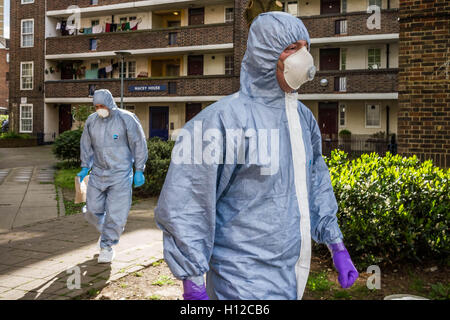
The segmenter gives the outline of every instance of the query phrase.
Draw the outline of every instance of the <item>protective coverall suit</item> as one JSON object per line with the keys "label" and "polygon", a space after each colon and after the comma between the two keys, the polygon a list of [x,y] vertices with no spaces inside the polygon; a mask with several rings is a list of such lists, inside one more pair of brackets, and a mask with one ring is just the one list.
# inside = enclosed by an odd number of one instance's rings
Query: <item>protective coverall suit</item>
{"label": "protective coverall suit", "polygon": [[[310,44],[309,35],[301,20],[289,14],[280,12],[269,12],[258,16],[250,27],[247,49],[241,67],[239,92],[224,98],[206,108],[184,126],[184,130],[192,136],[203,134],[202,150],[207,150],[212,139],[205,139],[206,132],[211,129],[219,132],[220,145],[225,149],[230,142],[227,130],[241,130],[246,132],[266,130],[278,132],[278,136],[268,149],[269,155],[274,147],[280,164],[269,174],[263,170],[271,166],[259,159],[250,163],[249,158],[253,156],[250,139],[247,135],[239,147],[245,154],[245,163],[227,162],[227,151],[221,154],[219,163],[201,162],[195,150],[183,150],[184,157],[190,154],[191,162],[175,163],[174,158],[179,156],[187,135],[179,136],[172,154],[172,161],[155,212],[157,224],[164,231],[164,257],[174,275],[179,279],[198,279],[206,273],[206,288],[208,296],[213,299],[261,300],[270,299],[301,299],[309,274],[311,250],[311,237],[317,242],[326,244],[341,243],[343,237],[336,218],[337,206],[330,179],[329,171],[321,155],[321,133],[312,112],[299,100],[297,92],[287,93],[281,90],[276,78],[276,66],[281,53],[289,44],[305,39]],[[272,157],[271,162],[277,161]]]}
{"label": "protective coverall suit", "polygon": [[86,121],[81,140],[81,167],[91,169],[86,198],[86,205],[83,210],[84,218],[95,226],[101,234],[100,248],[109,248],[118,243],[125,226],[131,205],[132,199],[133,169],[133,162],[137,172],[143,172],[148,156],[147,144],[144,132],[137,116],[128,111],[117,108],[112,95],[108,90],[101,89],[95,92],[93,100],[95,106],[99,104],[106,106],[109,110],[109,117],[103,118],[96,113],[91,114]]}

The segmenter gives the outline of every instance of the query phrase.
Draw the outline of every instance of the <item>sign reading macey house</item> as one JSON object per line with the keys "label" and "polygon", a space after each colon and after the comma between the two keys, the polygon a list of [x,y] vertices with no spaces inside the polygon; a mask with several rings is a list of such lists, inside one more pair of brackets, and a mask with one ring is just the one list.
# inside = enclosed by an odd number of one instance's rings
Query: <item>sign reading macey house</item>
{"label": "sign reading macey house", "polygon": [[128,89],[129,92],[159,92],[168,90],[166,85],[132,85],[134,86],[129,86]]}

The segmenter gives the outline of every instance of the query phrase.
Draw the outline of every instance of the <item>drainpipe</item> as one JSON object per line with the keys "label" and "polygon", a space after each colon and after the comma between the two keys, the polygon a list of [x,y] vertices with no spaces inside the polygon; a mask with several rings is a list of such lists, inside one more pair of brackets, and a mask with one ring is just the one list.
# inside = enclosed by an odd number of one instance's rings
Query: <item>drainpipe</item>
{"label": "drainpipe", "polygon": [[389,113],[390,109],[389,105],[388,104],[386,107],[386,138],[389,142],[389,128],[390,130],[389,126],[390,118],[389,120],[390,112]]}
{"label": "drainpipe", "polygon": [[387,0],[387,9],[390,9],[390,0]]}
{"label": "drainpipe", "polygon": [[389,52],[390,46],[388,42],[386,45],[386,68],[389,69]]}

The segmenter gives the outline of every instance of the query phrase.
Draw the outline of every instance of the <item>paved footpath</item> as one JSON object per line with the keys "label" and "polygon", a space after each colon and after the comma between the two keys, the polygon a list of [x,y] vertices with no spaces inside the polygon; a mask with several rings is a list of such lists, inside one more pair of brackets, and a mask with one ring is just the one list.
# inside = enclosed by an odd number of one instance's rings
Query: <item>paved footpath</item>
{"label": "paved footpath", "polygon": [[132,208],[125,231],[116,247],[116,257],[112,264],[97,264],[99,233],[84,220],[81,214],[70,216],[60,217],[51,221],[37,223],[30,226],[20,227],[9,232],[0,234],[0,299],[73,299],[94,289],[102,288],[110,282],[142,269],[163,258],[162,233],[156,226],[154,221],[153,210],[156,205],[156,199],[152,198],[135,204]]}

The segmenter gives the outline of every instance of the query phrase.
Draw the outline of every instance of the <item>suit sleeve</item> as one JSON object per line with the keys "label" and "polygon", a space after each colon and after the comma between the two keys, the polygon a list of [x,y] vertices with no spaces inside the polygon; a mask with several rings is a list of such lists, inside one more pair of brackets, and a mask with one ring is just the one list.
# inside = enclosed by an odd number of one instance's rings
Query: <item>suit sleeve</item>
{"label": "suit sleeve", "polygon": [[333,190],[329,170],[322,156],[322,141],[320,129],[312,113],[310,113],[311,140],[313,151],[312,181],[311,190],[310,208],[311,222],[311,233],[313,240],[319,243],[328,244],[342,242],[343,236],[339,227],[336,215],[338,208],[337,202]]}
{"label": "suit sleeve", "polygon": [[88,118],[85,124],[83,132],[81,137],[80,144],[80,153],[81,167],[91,169],[93,162],[94,153],[92,145],[91,140],[89,129],[90,124],[91,122],[90,118]]}
{"label": "suit sleeve", "polygon": [[[220,164],[220,162],[208,164],[204,161],[195,165],[194,147],[192,137],[195,130],[188,124],[181,131],[173,150],[171,162],[155,213],[155,217],[158,227],[163,231],[164,251],[164,258],[175,277],[182,280],[201,276],[209,270],[209,263],[212,253],[215,235],[216,217],[216,200],[230,179],[223,178],[230,174],[224,174],[224,170],[233,170],[227,165]],[[188,155],[181,164],[180,154]],[[218,130],[221,137],[218,145],[224,142],[222,133]],[[205,120],[202,127],[205,128]]]}
{"label": "suit sleeve", "polygon": [[126,118],[127,131],[128,143],[134,159],[134,166],[137,171],[144,171],[148,157],[148,153],[147,142],[142,126],[137,116],[133,114],[129,116],[125,116]]}

